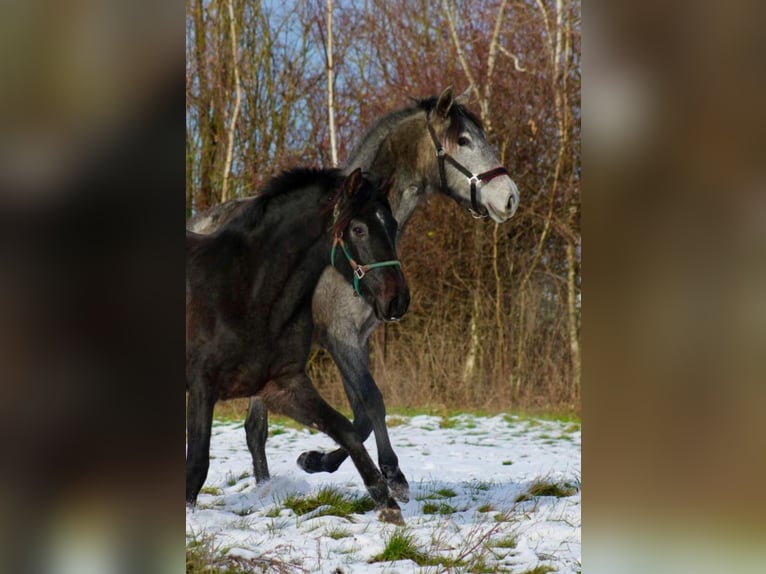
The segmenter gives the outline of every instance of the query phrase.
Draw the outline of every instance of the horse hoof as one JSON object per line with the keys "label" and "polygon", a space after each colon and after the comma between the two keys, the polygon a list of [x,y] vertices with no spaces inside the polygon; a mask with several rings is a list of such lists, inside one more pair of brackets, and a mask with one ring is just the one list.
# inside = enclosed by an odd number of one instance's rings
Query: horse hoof
{"label": "horse hoof", "polygon": [[405,481],[404,483],[396,482],[387,482],[391,495],[398,501],[404,503],[409,502],[409,484]]}
{"label": "horse hoof", "polygon": [[316,451],[308,451],[303,453],[298,457],[297,462],[298,466],[308,473],[315,473],[323,471],[322,461],[323,457],[323,453]]}
{"label": "horse hoof", "polygon": [[404,527],[405,523],[400,509],[396,508],[384,508],[379,510],[377,516],[380,521],[397,525]]}
{"label": "horse hoof", "polygon": [[391,493],[396,500],[406,503],[409,502],[409,485],[405,477],[398,467],[392,471],[388,468],[382,469],[388,487]]}

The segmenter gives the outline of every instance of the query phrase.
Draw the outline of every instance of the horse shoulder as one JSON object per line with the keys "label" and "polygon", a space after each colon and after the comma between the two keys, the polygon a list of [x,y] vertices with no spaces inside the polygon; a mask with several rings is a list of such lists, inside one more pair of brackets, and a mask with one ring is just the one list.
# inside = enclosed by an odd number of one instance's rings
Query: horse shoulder
{"label": "horse shoulder", "polygon": [[314,293],[312,301],[312,314],[314,322],[316,339],[318,344],[326,348],[329,340],[341,341],[345,344],[356,346],[362,344],[370,332],[369,324],[376,321],[372,307],[360,297],[356,296],[348,282],[333,267],[327,267],[323,272]]}

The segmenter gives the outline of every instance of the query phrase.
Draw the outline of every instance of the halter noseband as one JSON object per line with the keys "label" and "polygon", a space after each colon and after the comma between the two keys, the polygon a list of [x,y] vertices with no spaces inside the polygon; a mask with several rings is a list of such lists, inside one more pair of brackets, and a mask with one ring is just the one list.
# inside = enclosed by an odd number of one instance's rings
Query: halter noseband
{"label": "halter noseband", "polygon": [[354,280],[353,284],[356,295],[361,296],[359,285],[360,280],[366,276],[367,272],[372,269],[389,266],[401,266],[400,260],[391,260],[361,265],[356,262],[351,255],[342,238],[342,231],[335,235],[331,252],[331,265],[335,267],[335,258],[336,248],[339,244],[344,254],[352,268],[354,275]]}
{"label": "halter noseband", "polygon": [[461,173],[468,178],[470,184],[471,196],[471,207],[469,211],[475,219],[486,218],[490,215],[486,212],[482,214],[478,203],[477,194],[477,184],[480,182],[486,183],[501,175],[511,176],[505,167],[500,166],[479,174],[475,174],[459,162],[447,152],[437,138],[435,131],[427,114],[426,124],[433,143],[436,149],[441,185],[443,189],[449,191],[449,189],[446,179],[445,161],[447,161]]}

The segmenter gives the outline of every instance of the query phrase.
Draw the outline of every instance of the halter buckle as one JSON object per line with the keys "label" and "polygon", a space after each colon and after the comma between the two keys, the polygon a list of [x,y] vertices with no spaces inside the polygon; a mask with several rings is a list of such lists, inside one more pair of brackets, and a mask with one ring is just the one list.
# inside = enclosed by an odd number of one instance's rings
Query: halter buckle
{"label": "halter buckle", "polygon": [[354,274],[360,281],[366,274],[366,273],[362,266],[357,266],[354,270]]}
{"label": "halter buckle", "polygon": [[444,157],[446,154],[446,152],[444,148],[440,146],[439,146],[436,151],[438,157]]}

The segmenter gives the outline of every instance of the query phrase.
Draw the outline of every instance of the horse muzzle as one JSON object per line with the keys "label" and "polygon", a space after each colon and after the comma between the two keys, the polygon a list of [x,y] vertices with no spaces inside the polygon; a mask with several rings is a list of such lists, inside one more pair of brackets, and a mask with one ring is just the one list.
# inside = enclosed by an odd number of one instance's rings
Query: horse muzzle
{"label": "horse muzzle", "polygon": [[385,322],[396,322],[402,319],[408,309],[410,301],[410,295],[408,287],[401,272],[389,273],[384,280],[379,293],[374,299],[372,305],[377,318]]}
{"label": "horse muzzle", "polygon": [[403,293],[398,293],[389,301],[384,313],[379,318],[386,322],[397,322],[402,319],[408,309],[410,298],[408,289],[405,289]]}
{"label": "horse muzzle", "polygon": [[508,175],[498,178],[486,183],[481,190],[483,202],[490,218],[496,223],[502,223],[513,217],[517,210],[519,203],[520,195],[517,187],[515,183]]}

